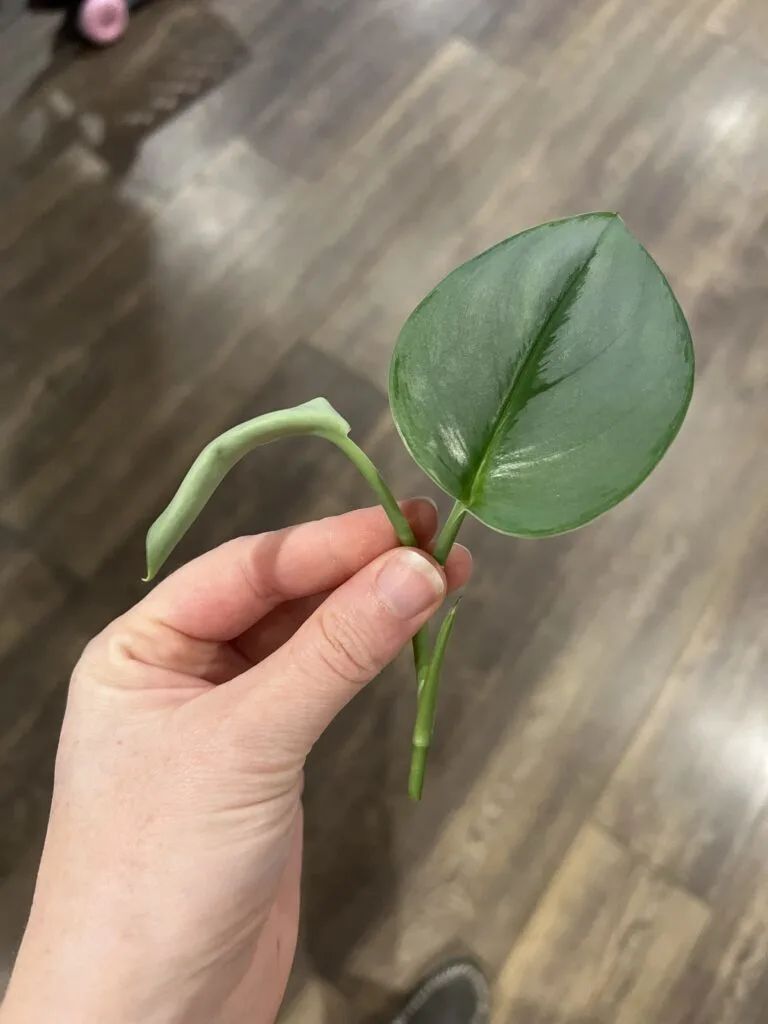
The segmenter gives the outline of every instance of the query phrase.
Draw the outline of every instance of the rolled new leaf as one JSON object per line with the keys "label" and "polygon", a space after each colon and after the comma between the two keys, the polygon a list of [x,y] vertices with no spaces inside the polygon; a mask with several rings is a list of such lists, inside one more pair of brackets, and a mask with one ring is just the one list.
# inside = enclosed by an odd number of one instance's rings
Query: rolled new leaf
{"label": "rolled new leaf", "polygon": [[395,349],[390,374],[390,403],[397,427],[413,459],[443,489],[480,521],[503,533],[534,537],[555,534],[579,527],[618,503],[639,485],[657,464],[681,427],[692,393],[695,360],[689,330],[678,302],[659,267],[615,214],[595,213],[539,226],[502,242],[450,273],[422,302],[405,323]]}
{"label": "rolled new leaf", "polygon": [[282,438],[301,435],[323,437],[340,445],[351,431],[349,425],[325,398],[318,398],[295,407],[271,412],[233,427],[208,444],[194,462],[168,506],[149,529],[146,540],[147,571],[146,580],[153,578],[200,513],[226,475],[244,456],[257,447]]}
{"label": "rolled new leaf", "polygon": [[417,714],[413,732],[411,761],[409,774],[408,791],[412,799],[421,800],[428,754],[433,732],[440,676],[447,647],[454,625],[459,602],[457,601],[449,611],[441,625],[429,663],[423,685],[419,686],[418,695]]}

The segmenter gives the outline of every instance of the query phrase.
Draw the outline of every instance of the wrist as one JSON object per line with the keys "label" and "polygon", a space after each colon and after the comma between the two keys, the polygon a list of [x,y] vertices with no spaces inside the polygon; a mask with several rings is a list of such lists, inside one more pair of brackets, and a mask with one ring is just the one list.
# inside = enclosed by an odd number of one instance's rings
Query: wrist
{"label": "wrist", "polygon": [[90,940],[43,928],[30,921],[12,973],[6,996],[0,1008],[0,1024],[29,1024],[34,1021],[62,1024],[167,1024],[188,1024],[193,1001],[181,983],[173,981],[158,963],[140,965],[119,951],[118,942]]}

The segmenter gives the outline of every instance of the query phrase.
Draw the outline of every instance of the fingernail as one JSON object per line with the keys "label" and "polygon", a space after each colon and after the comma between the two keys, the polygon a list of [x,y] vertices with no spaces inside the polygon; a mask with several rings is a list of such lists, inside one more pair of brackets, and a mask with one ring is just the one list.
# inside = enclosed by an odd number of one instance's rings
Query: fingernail
{"label": "fingernail", "polygon": [[378,593],[383,602],[388,605],[396,616],[403,619],[410,619],[430,608],[445,592],[444,578],[437,568],[423,555],[413,549],[401,549],[391,554],[380,571],[376,581]]}

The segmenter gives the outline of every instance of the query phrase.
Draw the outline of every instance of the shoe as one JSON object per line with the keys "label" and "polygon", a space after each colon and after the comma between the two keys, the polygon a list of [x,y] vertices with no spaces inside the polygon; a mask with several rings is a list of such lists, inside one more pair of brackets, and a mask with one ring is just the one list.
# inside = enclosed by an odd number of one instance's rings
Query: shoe
{"label": "shoe", "polygon": [[473,962],[466,960],[456,960],[442,965],[421,981],[408,1000],[404,1008],[393,1020],[391,1024],[488,1024],[490,1017],[490,995],[488,983],[479,969]]}

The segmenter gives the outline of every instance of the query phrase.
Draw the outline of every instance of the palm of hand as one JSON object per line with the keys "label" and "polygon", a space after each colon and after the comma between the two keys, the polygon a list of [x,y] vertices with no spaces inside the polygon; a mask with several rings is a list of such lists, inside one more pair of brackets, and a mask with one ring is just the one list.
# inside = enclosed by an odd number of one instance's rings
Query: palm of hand
{"label": "palm of hand", "polygon": [[[370,509],[276,533],[240,539],[211,552],[175,573],[88,645],[73,675],[58,757],[51,818],[33,908],[7,1002],[39,1011],[47,998],[36,979],[44,977],[59,1020],[172,1021],[181,1024],[266,1024],[274,1020],[295,951],[299,909],[302,777],[306,754],[332,718],[397,652],[436,609],[445,593],[446,579],[424,556],[400,550],[382,510]],[[437,525],[433,505],[417,500],[404,506],[420,544],[428,543]],[[456,548],[446,567],[448,589],[465,583],[471,567],[468,552]],[[91,964],[86,989],[69,983],[84,962]]]}

